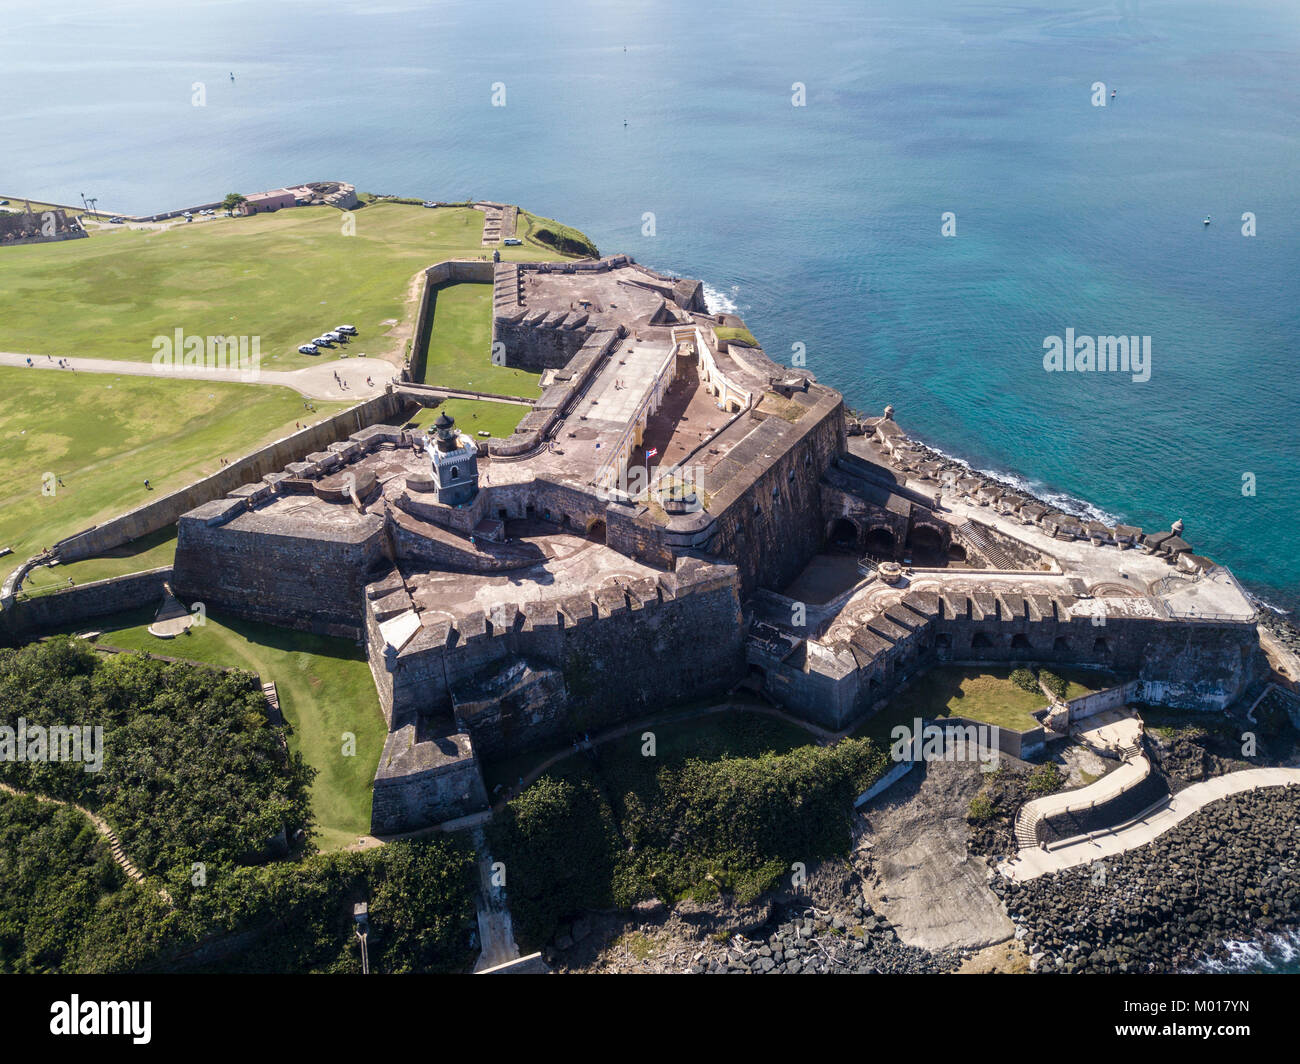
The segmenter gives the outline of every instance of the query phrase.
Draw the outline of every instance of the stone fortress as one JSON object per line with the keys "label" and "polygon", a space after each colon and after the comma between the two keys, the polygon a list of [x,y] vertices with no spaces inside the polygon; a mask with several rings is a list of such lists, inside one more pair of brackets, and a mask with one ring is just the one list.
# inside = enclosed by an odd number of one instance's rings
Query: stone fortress
{"label": "stone fortress", "polygon": [[902,684],[937,662],[1039,662],[1109,667],[1140,679],[1146,701],[1214,710],[1231,703],[1264,671],[1254,607],[1230,573],[1194,552],[1180,534],[1081,521],[938,458],[907,439],[890,410],[865,422],[847,414],[840,393],[767,358],[738,317],[708,313],[700,282],[662,276],[623,255],[568,263],[497,263],[494,268],[493,360],[541,373],[542,394],[509,439],[474,441],[443,414],[430,434],[391,423],[370,426],[181,517],[174,571],[175,593],[254,620],[363,639],[390,731],[374,783],[373,831],[390,835],[483,811],[489,802],[478,761],[558,748],[586,733],[652,715],[680,700],[721,697],[743,683],[812,723],[841,732],[873,714]]}

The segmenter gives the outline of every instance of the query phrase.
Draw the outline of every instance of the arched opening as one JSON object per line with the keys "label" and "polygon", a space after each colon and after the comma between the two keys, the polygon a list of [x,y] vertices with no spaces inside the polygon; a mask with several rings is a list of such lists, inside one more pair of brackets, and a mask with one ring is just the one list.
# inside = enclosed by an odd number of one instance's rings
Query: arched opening
{"label": "arched opening", "polygon": [[587,533],[588,537],[598,543],[602,544],[606,544],[606,525],[605,521],[601,519],[596,519],[589,527]]}
{"label": "arched opening", "polygon": [[1069,641],[1065,636],[1057,636],[1054,640],[1053,649],[1055,652],[1068,653],[1071,649]]}
{"label": "arched opening", "polygon": [[1032,645],[1025,634],[1021,633],[1017,633],[1012,637],[1011,646],[1014,649],[1032,649]]}
{"label": "arched opening", "polygon": [[867,553],[881,558],[892,559],[896,552],[896,542],[894,534],[888,528],[876,527],[869,530],[864,540],[864,548]]}
{"label": "arched opening", "polygon": [[1108,644],[1107,639],[1103,637],[1098,637],[1094,642],[1093,650],[1095,654],[1103,655],[1108,652]]}
{"label": "arched opening", "polygon": [[452,467],[451,472],[451,479],[455,480],[459,479],[460,475],[460,471],[458,467]]}
{"label": "arched opening", "polygon": [[948,558],[951,562],[964,563],[968,560],[966,552],[963,546],[955,542],[951,542],[947,550]]}
{"label": "arched opening", "polygon": [[947,560],[945,537],[938,529],[927,525],[915,525],[907,536],[906,547],[917,565],[942,566]]}
{"label": "arched opening", "polygon": [[941,633],[936,636],[935,645],[937,649],[944,650],[951,649],[952,643],[951,635],[947,633]]}
{"label": "arched opening", "polygon": [[983,632],[976,632],[972,639],[971,644],[972,649],[985,648],[992,648],[994,645],[989,636]]}
{"label": "arched opening", "polygon": [[855,548],[858,541],[858,528],[852,521],[845,518],[838,518],[831,526],[829,537],[829,541],[832,546],[843,548]]}

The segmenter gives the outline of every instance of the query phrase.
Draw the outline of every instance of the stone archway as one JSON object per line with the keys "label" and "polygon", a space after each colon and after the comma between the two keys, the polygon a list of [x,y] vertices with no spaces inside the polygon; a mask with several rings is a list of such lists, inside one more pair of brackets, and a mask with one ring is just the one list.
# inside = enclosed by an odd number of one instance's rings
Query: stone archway
{"label": "stone archway", "polygon": [[912,554],[947,558],[948,538],[942,531],[930,524],[916,524],[910,530],[907,539],[906,546]]}
{"label": "stone archway", "polygon": [[606,537],[607,533],[606,524],[603,519],[595,519],[587,525],[587,536],[594,541],[602,544],[606,544]]}
{"label": "stone archway", "polygon": [[849,518],[843,517],[833,520],[830,526],[827,537],[829,546],[844,549],[857,549],[861,539],[861,531],[858,525]]}
{"label": "stone archway", "polygon": [[876,526],[869,529],[865,537],[863,545],[866,553],[879,557],[889,559],[894,558],[897,552],[897,541],[892,530],[883,526]]}

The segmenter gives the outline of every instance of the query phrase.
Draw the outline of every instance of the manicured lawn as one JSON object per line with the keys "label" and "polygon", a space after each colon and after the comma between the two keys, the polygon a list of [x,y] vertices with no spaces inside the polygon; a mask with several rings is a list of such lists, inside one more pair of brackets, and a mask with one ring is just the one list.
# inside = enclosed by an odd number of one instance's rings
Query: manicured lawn
{"label": "manicured lawn", "polygon": [[162,567],[173,564],[177,534],[177,525],[170,526],[122,545],[101,555],[54,567],[34,569],[24,582],[23,591],[31,596],[67,587],[70,578],[78,585],[108,578]]}
{"label": "manicured lawn", "polygon": [[1046,706],[1048,700],[1044,694],[1026,691],[1010,682],[1010,668],[938,667],[930,670],[897,695],[879,712],[868,720],[853,734],[871,738],[887,745],[891,728],[901,724],[911,725],[914,718],[930,719],[959,716],[1017,731],[1029,730],[1039,724],[1030,714]]}
{"label": "manicured lawn", "polygon": [[425,370],[419,382],[524,397],[540,396],[539,373],[491,363],[491,341],[493,289],[491,284],[466,282],[445,285],[436,289]]}
{"label": "manicured lawn", "polygon": [[413,427],[428,428],[443,411],[455,420],[457,427],[476,439],[480,430],[489,431],[493,437],[502,438],[510,436],[518,423],[530,410],[525,406],[491,401],[450,399],[434,407],[423,408],[407,423]]}
{"label": "manicured lawn", "polygon": [[[13,548],[14,555],[0,563],[6,569],[57,541],[218,470],[222,458],[232,459],[293,431],[295,422],[308,417],[314,422],[352,404],[316,402],[314,412],[305,411],[303,399],[289,388],[38,371],[0,366],[0,544]],[[48,472],[63,480],[50,495],[42,493],[42,478]],[[152,491],[142,484],[148,477]]]}
{"label": "manicured lawn", "polygon": [[[404,356],[414,312],[416,272],[446,258],[491,258],[491,249],[481,247],[483,213],[471,208],[430,209],[394,203],[378,203],[351,212],[356,235],[344,235],[345,215],[330,207],[308,207],[158,230],[134,229],[93,235],[84,240],[8,248],[0,259],[0,351],[149,361],[154,355],[152,340],[181,328],[188,335],[258,336],[265,366],[287,370],[311,363],[313,357],[297,354],[297,345],[342,322],[354,324],[360,331],[351,349],[375,357]],[[557,259],[560,254],[528,237],[522,247],[501,248],[503,259]]]}
{"label": "manicured lawn", "polygon": [[[312,804],[319,834],[315,843],[323,850],[342,849],[370,831],[371,786],[387,730],[368,665],[361,651],[349,640],[320,636],[208,614],[206,625],[189,628],[189,634],[165,641],[147,633],[153,610],[144,610],[85,623],[76,630],[92,628],[101,632],[98,643],[253,671],[276,684],[282,711],[293,730],[289,745],[319,772],[312,786]],[[355,734],[355,756],[343,756],[343,734]]]}

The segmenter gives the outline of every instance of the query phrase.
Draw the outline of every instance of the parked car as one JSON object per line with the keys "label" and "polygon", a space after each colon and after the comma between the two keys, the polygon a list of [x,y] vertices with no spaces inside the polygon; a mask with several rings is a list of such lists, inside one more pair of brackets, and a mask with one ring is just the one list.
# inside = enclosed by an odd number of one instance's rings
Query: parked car
{"label": "parked car", "polygon": [[0,206],[9,206],[10,201],[6,199],[0,199]]}
{"label": "parked car", "polygon": [[335,331],[341,334],[349,336],[353,336],[357,335],[357,330],[355,326],[348,324],[336,326]]}
{"label": "parked car", "polygon": [[346,343],[347,341],[345,336],[339,332],[335,331],[331,331],[324,334],[323,335],[325,339],[339,343]]}
{"label": "parked car", "polygon": [[523,242],[521,239],[515,238],[507,238],[502,242],[507,246],[521,246]]}
{"label": "parked car", "polygon": [[319,350],[318,346],[314,344],[303,344],[298,347],[298,352],[304,354],[313,355],[318,354]]}
{"label": "parked car", "polygon": [[114,217],[109,220],[111,224],[119,225],[121,224],[125,224],[125,219],[122,217]]}
{"label": "parked car", "polygon": [[422,204],[423,207],[428,208],[436,208],[438,205],[438,203],[434,201],[424,201]]}
{"label": "parked car", "polygon": [[332,348],[334,344],[332,340],[325,336],[314,338],[312,343],[320,347]]}

